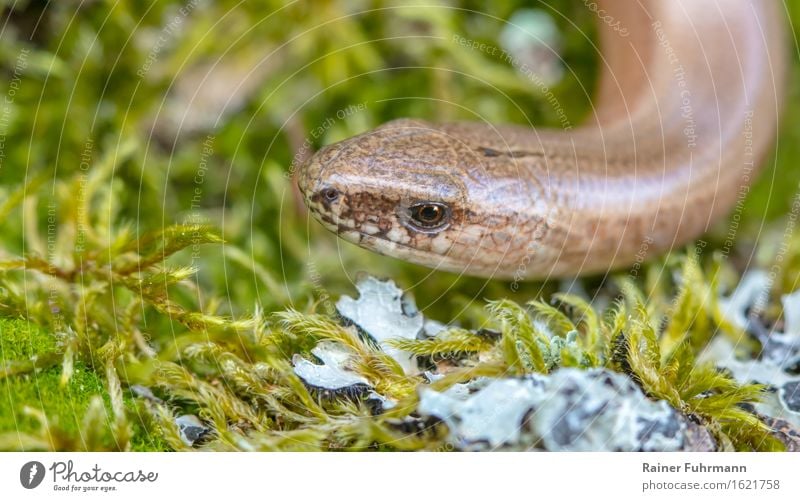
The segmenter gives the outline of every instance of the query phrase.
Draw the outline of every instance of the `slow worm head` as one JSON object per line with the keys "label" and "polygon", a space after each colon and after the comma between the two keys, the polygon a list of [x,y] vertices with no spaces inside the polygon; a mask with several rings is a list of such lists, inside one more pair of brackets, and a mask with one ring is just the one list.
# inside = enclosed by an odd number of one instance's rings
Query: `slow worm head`
{"label": "slow worm head", "polygon": [[[432,123],[411,119],[395,120],[369,132],[320,149],[300,170],[297,182],[310,210],[325,226],[347,240],[380,253],[427,266],[479,276],[506,278],[540,278],[602,272],[634,263],[646,253],[664,252],[698,237],[741,200],[775,138],[787,63],[783,3],[778,0],[643,0],[627,2],[608,0],[599,3],[619,24],[600,23],[602,73],[593,111],[580,128],[559,130],[479,123]],[[619,26],[625,26],[627,36],[620,36]]]}

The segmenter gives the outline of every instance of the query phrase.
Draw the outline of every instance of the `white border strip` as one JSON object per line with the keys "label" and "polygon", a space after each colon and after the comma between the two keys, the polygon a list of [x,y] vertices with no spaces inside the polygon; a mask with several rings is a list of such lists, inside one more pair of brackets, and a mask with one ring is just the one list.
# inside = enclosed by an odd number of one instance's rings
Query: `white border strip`
{"label": "white border strip", "polygon": [[[295,499],[354,500],[398,499],[411,500],[462,499],[476,500],[597,499],[598,495],[615,499],[748,499],[800,499],[800,455],[785,453],[674,453],[670,454],[636,453],[245,453],[0,453],[0,499],[17,500],[40,499],[127,499],[141,501],[149,496],[167,500],[217,499],[221,501],[256,499]],[[21,483],[26,482],[40,482],[34,489],[26,489]],[[707,471],[686,471],[687,464]]]}

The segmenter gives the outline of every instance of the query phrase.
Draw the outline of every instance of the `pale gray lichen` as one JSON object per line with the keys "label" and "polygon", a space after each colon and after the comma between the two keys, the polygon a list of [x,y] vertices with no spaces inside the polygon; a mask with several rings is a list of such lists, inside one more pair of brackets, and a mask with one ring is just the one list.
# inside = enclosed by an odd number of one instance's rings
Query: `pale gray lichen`
{"label": "pale gray lichen", "polygon": [[764,271],[758,270],[751,270],[744,274],[735,290],[727,297],[721,297],[719,300],[719,305],[722,312],[725,317],[736,326],[746,330],[749,322],[748,315],[754,308],[761,309],[768,302],[770,284],[769,277]]}
{"label": "pale gray lichen", "polygon": [[367,394],[366,401],[368,404],[372,405],[373,414],[378,414],[396,407],[397,401],[380,394],[373,390]]}
{"label": "pale gray lichen", "polygon": [[700,357],[701,361],[712,361],[719,367],[728,370],[739,383],[762,383],[769,389],[760,403],[754,405],[755,410],[759,413],[772,418],[784,420],[800,427],[800,379],[797,375],[797,369],[800,364],[800,291],[785,295],[781,299],[783,307],[784,323],[783,332],[768,328],[762,324],[758,314],[766,303],[770,286],[769,276],[764,271],[756,270],[745,274],[737,287],[729,297],[719,299],[723,314],[733,324],[743,329],[760,342],[762,348],[758,358],[742,359],[736,355],[736,346],[727,338],[718,336],[711,341]]}
{"label": "pale gray lichen", "polygon": [[795,379],[784,383],[779,390],[779,397],[786,408],[795,413],[800,413],[800,379]]}
{"label": "pale gray lichen", "polygon": [[797,312],[800,308],[800,291],[785,295],[781,298],[784,316],[784,332],[768,328],[763,324],[758,315],[751,316],[748,320],[747,329],[750,334],[758,340],[762,348],[759,359],[770,362],[781,367],[786,371],[795,372],[800,359],[800,324]]}
{"label": "pale gray lichen", "polygon": [[186,415],[182,415],[175,418],[175,423],[179,430],[181,440],[188,446],[190,447],[205,437],[211,430],[203,424],[197,416],[190,414]]}
{"label": "pale gray lichen", "polygon": [[153,393],[151,389],[147,387],[142,385],[135,384],[130,386],[130,391],[136,396],[155,403],[163,403],[163,400],[158,397]]}
{"label": "pale gray lichen", "polygon": [[335,306],[340,315],[353,323],[374,340],[382,350],[397,361],[407,374],[416,374],[418,370],[416,359],[411,353],[395,348],[387,343],[392,339],[416,339],[423,330],[424,320],[414,304],[392,280],[382,281],[370,276],[364,276],[355,284],[359,294],[358,300],[347,296],[341,297]]}
{"label": "pale gray lichen", "polygon": [[796,339],[800,339],[800,289],[790,294],[787,294],[782,297],[782,302],[785,328],[784,329],[784,334]]}
{"label": "pale gray lichen", "polygon": [[534,375],[524,378],[494,379],[475,391],[462,385],[440,392],[425,388],[420,391],[419,413],[443,420],[448,425],[452,441],[461,449],[476,450],[491,448],[531,449],[538,448],[553,451],[675,451],[684,448],[686,427],[684,419],[664,401],[655,402],[647,399],[638,387],[626,376],[603,369],[582,370],[567,367],[548,375]]}
{"label": "pale gray lichen", "polygon": [[334,391],[357,387],[365,388],[370,386],[366,378],[351,370],[348,366],[352,353],[343,346],[337,343],[326,341],[322,341],[310,352],[321,361],[322,365],[315,364],[296,354],[293,358],[294,372],[299,377],[308,385],[312,387]]}
{"label": "pale gray lichen", "polygon": [[759,413],[772,418],[784,420],[800,428],[800,408],[798,400],[797,385],[800,380],[796,375],[787,374],[781,365],[770,359],[753,359],[741,360],[736,356],[734,344],[728,339],[718,335],[709,344],[699,361],[712,360],[719,367],[729,371],[733,378],[741,384],[752,383],[766,384],[768,391],[764,393],[761,402],[754,404],[754,409]]}
{"label": "pale gray lichen", "polygon": [[431,338],[436,336],[442,333],[447,329],[447,325],[444,324],[435,320],[425,319],[424,322],[422,334],[424,338],[425,337]]}
{"label": "pale gray lichen", "polygon": [[462,448],[470,448],[486,443],[493,448],[503,445],[511,445],[520,443],[521,424],[524,417],[533,405],[540,400],[542,390],[535,379],[499,379],[493,381],[481,390],[471,395],[463,385],[457,385],[441,393],[428,388],[420,389],[419,413],[440,418],[449,426],[452,439]]}
{"label": "pale gray lichen", "polygon": [[365,394],[364,400],[370,407],[374,414],[379,414],[396,406],[397,401],[377,393],[367,379],[352,370],[349,365],[353,354],[343,345],[329,341],[322,341],[310,352],[323,363],[321,365],[315,364],[296,354],[293,358],[294,372],[308,386],[324,392],[342,392],[351,394],[352,396]]}
{"label": "pale gray lichen", "polygon": [[441,374],[435,373],[431,371],[424,371],[423,376],[426,382],[431,383],[435,382],[444,378],[444,374]]}

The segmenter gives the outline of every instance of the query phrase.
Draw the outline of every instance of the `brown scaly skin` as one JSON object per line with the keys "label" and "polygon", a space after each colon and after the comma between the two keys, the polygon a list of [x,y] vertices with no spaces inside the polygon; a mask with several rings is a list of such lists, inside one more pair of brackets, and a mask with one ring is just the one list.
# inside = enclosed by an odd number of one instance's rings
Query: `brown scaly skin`
{"label": "brown scaly skin", "polygon": [[[755,177],[757,167],[774,142],[787,63],[785,31],[781,2],[774,0],[654,0],[635,2],[608,0],[602,6],[631,33],[624,38],[601,22],[602,74],[595,110],[584,126],[573,130],[549,130],[475,123],[436,124],[410,119],[395,120],[367,133],[323,148],[302,167],[297,181],[311,212],[328,228],[345,239],[377,252],[431,267],[485,277],[529,279],[595,273],[630,265],[648,254],[680,246],[705,232],[711,223],[728,213]],[[430,209],[430,202],[443,209],[443,219],[436,228],[420,227],[415,207]]]}

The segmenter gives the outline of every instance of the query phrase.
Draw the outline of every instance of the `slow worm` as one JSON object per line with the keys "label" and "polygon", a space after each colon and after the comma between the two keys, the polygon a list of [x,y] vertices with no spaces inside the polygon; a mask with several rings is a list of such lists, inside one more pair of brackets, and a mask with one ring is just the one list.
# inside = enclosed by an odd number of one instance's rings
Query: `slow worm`
{"label": "slow worm", "polygon": [[345,239],[376,252],[439,269],[487,277],[531,279],[602,272],[633,264],[645,254],[668,251],[697,238],[741,201],[775,139],[788,62],[782,0],[605,0],[598,3],[616,23],[600,22],[601,75],[591,115],[579,128],[560,130],[470,122],[436,124],[414,119],[396,119],[374,130],[321,149],[299,169],[298,184],[309,210],[329,229]]}

